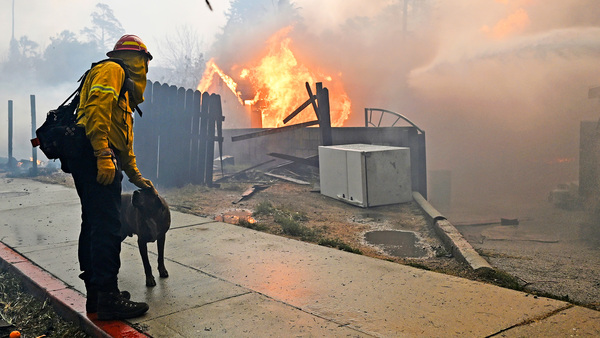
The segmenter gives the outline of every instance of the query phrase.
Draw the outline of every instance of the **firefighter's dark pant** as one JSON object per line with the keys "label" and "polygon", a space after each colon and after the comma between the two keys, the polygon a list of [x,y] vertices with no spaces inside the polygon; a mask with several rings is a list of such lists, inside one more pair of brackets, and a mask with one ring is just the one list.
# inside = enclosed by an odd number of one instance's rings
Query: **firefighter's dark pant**
{"label": "firefighter's dark pant", "polygon": [[120,260],[121,238],[120,234],[121,184],[123,176],[120,162],[117,154],[117,169],[114,181],[108,185],[104,186],[96,182],[97,172],[97,162],[89,143],[82,156],[77,158],[67,160],[68,167],[72,174],[81,203],[82,209],[82,219],[81,230],[79,238],[78,255],[81,273],[80,278],[83,279],[88,289],[92,288],[99,291],[108,292],[118,291],[117,277],[120,266]]}

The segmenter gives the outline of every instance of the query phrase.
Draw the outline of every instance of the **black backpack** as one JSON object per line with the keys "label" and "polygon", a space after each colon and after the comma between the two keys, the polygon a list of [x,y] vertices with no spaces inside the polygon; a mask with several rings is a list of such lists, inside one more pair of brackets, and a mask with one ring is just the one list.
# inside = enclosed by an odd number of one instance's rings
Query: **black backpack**
{"label": "black backpack", "polygon": [[[80,92],[87,76],[90,70],[97,65],[106,62],[114,62],[120,65],[125,72],[125,80],[118,98],[121,98],[128,91],[133,92],[133,81],[130,79],[128,67],[119,59],[106,59],[93,64],[91,68],[84,73],[78,81],[80,83],[77,89],[57,108],[48,112],[45,122],[36,130],[36,138],[32,139],[31,142],[33,147],[39,146],[48,159],[61,159],[61,163],[65,163],[64,159],[77,157],[81,155],[87,140],[84,128],[77,125],[77,109],[80,99]],[[141,117],[142,113],[137,106],[135,107]],[[69,171],[63,164],[63,171]]]}

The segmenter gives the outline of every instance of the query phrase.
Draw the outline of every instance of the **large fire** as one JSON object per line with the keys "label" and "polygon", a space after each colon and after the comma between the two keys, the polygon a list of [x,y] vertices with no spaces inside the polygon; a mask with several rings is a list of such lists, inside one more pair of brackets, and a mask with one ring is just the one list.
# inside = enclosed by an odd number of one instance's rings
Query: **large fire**
{"label": "large fire", "polygon": [[522,7],[534,3],[534,0],[497,0],[495,1],[505,4],[511,12],[507,17],[499,21],[491,28],[487,25],[482,27],[482,31],[487,35],[495,39],[500,40],[513,35],[523,32],[531,23],[529,15],[527,11]]}
{"label": "large fire", "polygon": [[[271,128],[283,126],[283,119],[308,99],[308,95],[305,84],[307,81],[311,86],[314,95],[316,82],[323,82],[323,86],[329,88],[329,95],[332,126],[342,126],[349,116],[351,108],[351,102],[344,89],[339,76],[335,78],[315,68],[310,68],[306,65],[299,62],[290,48],[291,38],[287,35],[293,27],[289,26],[279,31],[267,41],[267,50],[260,60],[250,62],[240,67],[232,67],[232,69],[241,69],[237,74],[230,76],[217,65],[213,58],[209,61],[198,88],[201,92],[208,91],[217,75],[236,96],[241,105],[252,105],[255,109],[259,109],[262,119],[262,127]],[[293,124],[315,120],[316,118],[312,108],[307,108],[289,123]],[[251,86],[252,93],[242,93],[238,88],[239,81],[247,81]],[[238,79],[237,83],[234,78]]]}

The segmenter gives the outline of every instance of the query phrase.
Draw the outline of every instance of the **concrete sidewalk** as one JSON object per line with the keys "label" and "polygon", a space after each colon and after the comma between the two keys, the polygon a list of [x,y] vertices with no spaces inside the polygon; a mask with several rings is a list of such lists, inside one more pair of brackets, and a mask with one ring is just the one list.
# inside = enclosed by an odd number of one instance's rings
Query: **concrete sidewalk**
{"label": "concrete sidewalk", "polygon": [[[591,336],[600,336],[600,312],[562,302],[442,274],[431,272],[259,232],[182,213],[172,212],[172,226],[167,236],[166,255],[170,278],[157,278],[157,287],[147,289],[135,238],[128,238],[122,246],[120,288],[131,292],[133,299],[150,303],[149,313],[128,323],[152,337],[245,336],[344,336],[361,337],[378,336],[477,337],[500,336],[504,337]],[[103,330],[115,336],[120,335],[107,329],[107,323],[98,322],[84,313],[84,285],[78,278],[77,243],[80,214],[79,200],[74,189],[22,179],[0,178],[0,241],[50,274],[40,275],[61,280],[64,290],[51,299],[66,306],[90,334],[101,335]],[[18,258],[5,259],[4,265],[16,266],[22,261]],[[55,295],[60,286],[43,286],[48,293]],[[153,268],[156,272],[155,246],[150,244]]]}

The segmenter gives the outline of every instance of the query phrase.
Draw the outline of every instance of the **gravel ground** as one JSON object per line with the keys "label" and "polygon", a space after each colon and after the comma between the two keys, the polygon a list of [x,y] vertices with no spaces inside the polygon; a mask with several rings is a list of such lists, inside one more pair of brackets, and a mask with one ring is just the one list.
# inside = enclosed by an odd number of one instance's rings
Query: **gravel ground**
{"label": "gravel ground", "polygon": [[[517,204],[512,204],[487,206],[473,205],[469,208],[458,209],[446,214],[456,227],[471,244],[494,267],[517,277],[525,290],[549,294],[553,296],[595,309],[600,311],[600,218],[589,212],[582,210],[569,210],[558,208],[545,199],[532,198]],[[500,225],[500,218],[507,217],[520,220],[518,225]]]}

